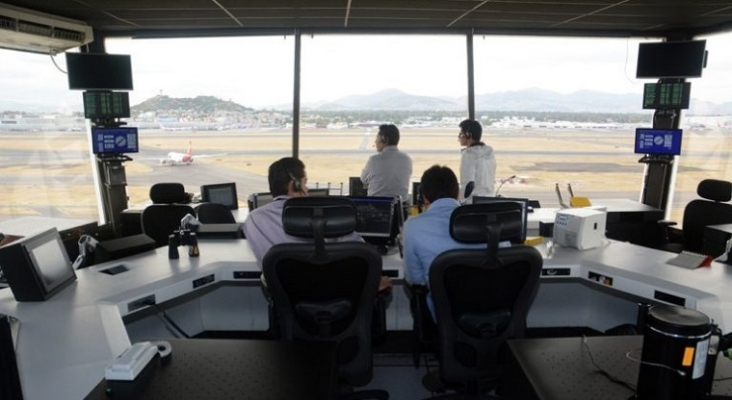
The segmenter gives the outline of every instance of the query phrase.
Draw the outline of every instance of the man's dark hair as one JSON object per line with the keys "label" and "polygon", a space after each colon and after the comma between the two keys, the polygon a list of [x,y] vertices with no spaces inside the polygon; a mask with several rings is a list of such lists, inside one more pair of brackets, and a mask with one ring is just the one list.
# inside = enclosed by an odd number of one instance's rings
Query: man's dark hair
{"label": "man's dark hair", "polygon": [[400,133],[398,128],[393,124],[383,124],[379,126],[379,131],[378,135],[383,136],[387,141],[387,145],[398,145],[400,138]]}
{"label": "man's dark hair", "polygon": [[289,182],[295,179],[302,179],[305,175],[305,166],[303,162],[298,159],[291,157],[285,157],[271,164],[268,171],[268,179],[270,191],[274,198],[275,196],[286,195],[288,191],[287,187]]}
{"label": "man's dark hair", "polygon": [[459,184],[455,174],[448,166],[433,165],[424,172],[421,178],[420,189],[421,193],[430,203],[442,198],[450,198],[457,199],[459,192]]}
{"label": "man's dark hair", "polygon": [[481,124],[477,121],[468,119],[462,121],[459,125],[461,132],[465,132],[468,136],[468,138],[472,139],[479,142],[482,136],[482,128]]}

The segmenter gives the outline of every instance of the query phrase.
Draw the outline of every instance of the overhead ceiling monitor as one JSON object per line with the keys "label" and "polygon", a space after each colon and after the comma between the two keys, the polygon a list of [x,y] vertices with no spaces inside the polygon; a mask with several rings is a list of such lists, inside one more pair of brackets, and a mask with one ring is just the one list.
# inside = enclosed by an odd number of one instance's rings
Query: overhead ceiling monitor
{"label": "overhead ceiling monitor", "polygon": [[94,40],[92,27],[83,22],[6,4],[0,2],[0,48],[4,48],[46,54],[58,53],[90,43]]}
{"label": "overhead ceiling monitor", "polygon": [[74,90],[117,90],[126,91],[133,90],[133,81],[130,55],[97,53],[66,53],[67,69],[69,89]]}
{"label": "overhead ceiling monitor", "polygon": [[696,40],[694,41],[660,42],[648,42],[639,44],[636,78],[697,78],[702,76],[702,71],[706,64],[706,40]]}

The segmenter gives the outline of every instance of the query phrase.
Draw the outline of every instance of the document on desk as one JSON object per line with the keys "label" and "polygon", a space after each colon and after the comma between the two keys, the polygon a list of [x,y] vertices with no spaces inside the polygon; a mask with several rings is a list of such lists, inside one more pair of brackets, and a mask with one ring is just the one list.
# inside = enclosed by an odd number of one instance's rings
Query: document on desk
{"label": "document on desk", "polygon": [[682,267],[689,269],[695,269],[704,266],[710,266],[713,259],[712,257],[701,254],[685,251],[683,251],[675,257],[671,259],[666,263]]}

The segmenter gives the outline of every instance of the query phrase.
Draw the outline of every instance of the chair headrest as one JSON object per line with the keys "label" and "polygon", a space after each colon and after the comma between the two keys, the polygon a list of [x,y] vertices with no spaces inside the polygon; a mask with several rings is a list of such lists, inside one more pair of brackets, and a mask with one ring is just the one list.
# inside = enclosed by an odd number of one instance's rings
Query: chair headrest
{"label": "chair headrest", "polygon": [[487,239],[486,233],[486,227],[489,223],[493,224],[497,223],[501,225],[498,241],[502,241],[520,235],[523,222],[523,211],[520,203],[509,201],[504,202],[497,202],[463,205],[458,207],[452,212],[450,220],[450,234],[453,239],[459,242],[466,243],[486,243]]}
{"label": "chair headrest", "polygon": [[151,186],[150,191],[150,198],[154,204],[188,203],[189,199],[187,193],[185,192],[183,184],[179,183],[156,183]]}
{"label": "chair headrest", "polygon": [[697,193],[700,197],[714,201],[721,202],[729,202],[732,198],[732,183],[727,181],[712,179],[705,179],[698,184]]}
{"label": "chair headrest", "polygon": [[315,219],[323,220],[323,238],[334,238],[349,234],[356,229],[356,211],[354,203],[348,198],[332,196],[318,196],[316,197],[302,197],[290,198],[284,203],[282,216],[284,229],[287,234],[298,237],[309,238],[315,238]]}

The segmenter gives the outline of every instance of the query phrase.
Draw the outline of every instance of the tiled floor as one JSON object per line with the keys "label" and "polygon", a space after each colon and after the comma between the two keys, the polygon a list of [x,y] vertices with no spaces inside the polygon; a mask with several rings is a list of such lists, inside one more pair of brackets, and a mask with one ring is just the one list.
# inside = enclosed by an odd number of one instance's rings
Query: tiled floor
{"label": "tiled floor", "polygon": [[[403,354],[376,354],[374,357],[374,376],[372,382],[363,388],[384,389],[390,393],[390,400],[412,400],[427,399],[435,395],[422,386],[422,378],[428,371],[423,360],[418,370],[414,366],[411,355]],[[434,361],[429,361],[429,370],[437,369],[437,363]]]}

